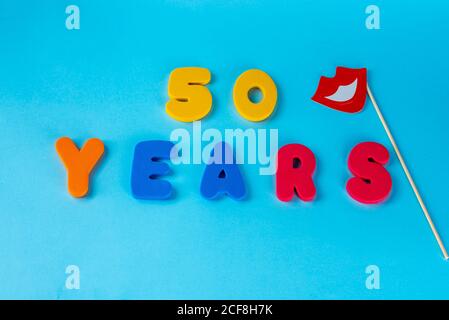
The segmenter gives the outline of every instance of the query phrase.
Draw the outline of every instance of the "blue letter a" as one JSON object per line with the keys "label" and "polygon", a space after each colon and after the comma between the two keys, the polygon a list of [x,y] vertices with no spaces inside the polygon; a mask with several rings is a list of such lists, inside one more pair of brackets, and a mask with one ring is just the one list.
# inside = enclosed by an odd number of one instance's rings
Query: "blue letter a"
{"label": "blue letter a", "polygon": [[223,194],[226,194],[232,198],[238,200],[242,200],[246,195],[246,189],[242,175],[237,165],[234,160],[233,152],[229,145],[223,142],[219,142],[214,148],[212,152],[211,157],[207,165],[202,178],[201,187],[201,192],[202,196],[208,199],[213,199]]}

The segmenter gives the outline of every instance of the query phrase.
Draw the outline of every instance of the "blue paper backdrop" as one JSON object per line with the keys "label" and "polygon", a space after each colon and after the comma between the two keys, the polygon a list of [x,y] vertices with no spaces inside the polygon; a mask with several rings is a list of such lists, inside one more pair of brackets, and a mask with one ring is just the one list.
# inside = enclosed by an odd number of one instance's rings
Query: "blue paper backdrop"
{"label": "blue paper backdrop", "polygon": [[[0,298],[49,298],[54,299],[107,298],[274,298],[449,298],[449,262],[445,262],[381,125],[370,103],[361,114],[349,115],[328,109],[310,101],[321,75],[333,76],[336,65],[368,68],[370,83],[443,237],[449,245],[448,173],[449,59],[449,4],[445,1],[265,1],[147,1],[77,0],[73,2],[4,0],[0,6]],[[172,120],[165,112],[168,75],[175,67],[200,66],[212,70],[213,111],[202,122],[203,128],[278,128],[280,145],[293,142],[305,144],[314,151],[319,163],[315,179],[319,195],[314,203],[281,203],[275,197],[273,176],[260,176],[256,165],[242,165],[250,196],[243,203],[225,198],[214,202],[201,198],[199,190],[203,165],[176,166],[170,179],[177,192],[172,201],[138,201],[131,196],[130,179],[133,149],[138,141],[168,138],[172,129],[192,126]],[[393,158],[388,166],[395,184],[391,199],[379,207],[359,206],[347,196],[344,187],[349,175],[346,165],[347,154],[356,143],[369,140],[387,145]],[[70,136],[80,145],[91,136],[100,138],[106,143],[107,153],[93,177],[91,196],[81,200],[70,197],[66,188],[66,175],[53,146],[60,136]],[[240,118],[232,103],[232,87],[238,75],[249,68],[259,68],[270,74],[278,86],[279,101],[275,115],[266,122],[254,124]],[[81,9],[81,29],[69,31],[65,26],[65,8],[74,3]],[[65,266],[73,264],[80,267],[81,290],[65,289]],[[368,4],[380,6],[381,30],[367,30],[365,9]],[[380,267],[380,290],[368,290],[365,286],[367,265]]]}

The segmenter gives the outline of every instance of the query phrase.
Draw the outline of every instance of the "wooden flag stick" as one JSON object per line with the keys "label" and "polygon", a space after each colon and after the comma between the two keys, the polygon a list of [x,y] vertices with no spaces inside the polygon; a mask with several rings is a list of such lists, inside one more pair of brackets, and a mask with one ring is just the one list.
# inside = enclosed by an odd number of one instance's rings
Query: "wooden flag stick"
{"label": "wooden flag stick", "polygon": [[449,257],[444,245],[435,226],[429,213],[419,192],[409,171],[401,154],[397,145],[385,120],[378,106],[370,89],[367,83],[367,91],[370,98],[378,116],[385,130],[398,158],[403,169],[412,188],[419,203],[431,229],[434,236],[442,252],[445,259],[449,259]]}

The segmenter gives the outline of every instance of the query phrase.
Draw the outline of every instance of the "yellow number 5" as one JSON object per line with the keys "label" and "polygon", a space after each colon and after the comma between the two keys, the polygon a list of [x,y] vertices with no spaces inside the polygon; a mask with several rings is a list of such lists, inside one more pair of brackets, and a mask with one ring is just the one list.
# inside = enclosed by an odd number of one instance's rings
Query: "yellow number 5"
{"label": "yellow number 5", "polygon": [[191,122],[202,119],[204,117],[210,112],[212,105],[212,96],[206,85],[211,81],[211,74],[209,70],[205,68],[193,67],[185,67],[183,68],[178,68],[172,71],[169,78],[168,89],[169,100],[166,105],[166,111],[170,117],[178,121],[187,122]]}

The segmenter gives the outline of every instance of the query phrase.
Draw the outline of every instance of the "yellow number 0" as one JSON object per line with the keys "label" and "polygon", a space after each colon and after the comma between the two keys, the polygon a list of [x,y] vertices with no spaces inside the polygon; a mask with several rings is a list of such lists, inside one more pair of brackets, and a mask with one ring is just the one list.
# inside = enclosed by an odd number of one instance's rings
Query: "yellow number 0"
{"label": "yellow number 0", "polygon": [[[265,120],[271,115],[275,108],[277,100],[277,89],[275,83],[268,74],[260,70],[252,69],[241,74],[236,81],[233,90],[233,97],[235,106],[240,115],[248,120],[256,122]],[[249,94],[252,89],[259,89],[262,93],[263,96],[261,101],[255,103],[250,100]]]}

